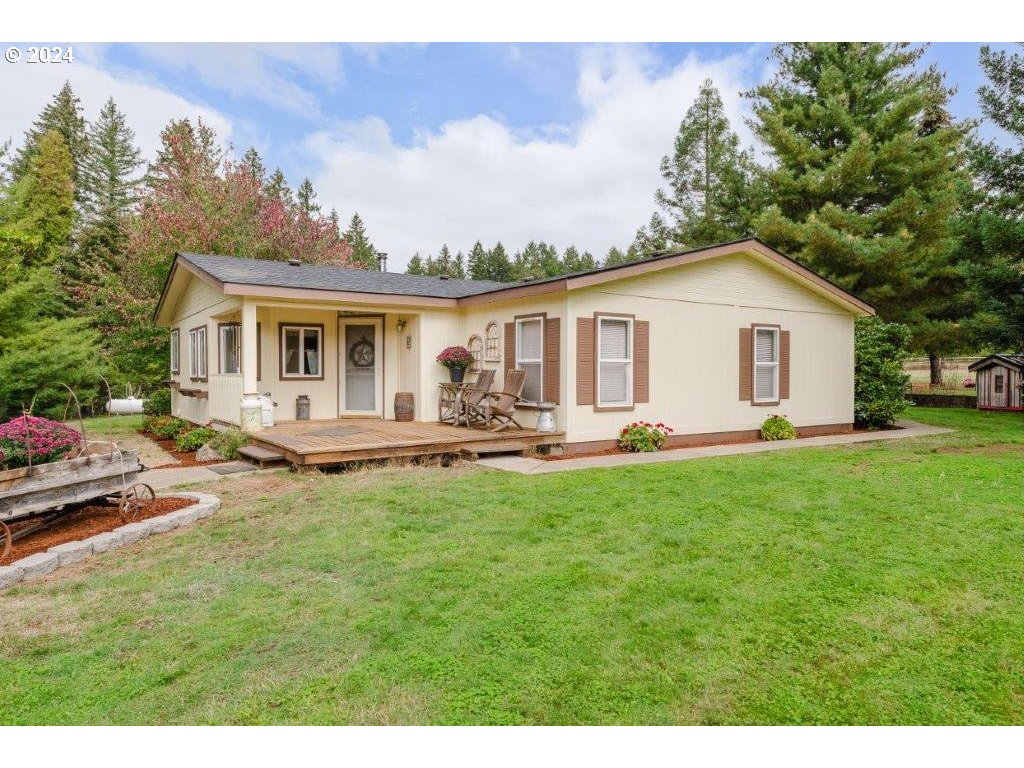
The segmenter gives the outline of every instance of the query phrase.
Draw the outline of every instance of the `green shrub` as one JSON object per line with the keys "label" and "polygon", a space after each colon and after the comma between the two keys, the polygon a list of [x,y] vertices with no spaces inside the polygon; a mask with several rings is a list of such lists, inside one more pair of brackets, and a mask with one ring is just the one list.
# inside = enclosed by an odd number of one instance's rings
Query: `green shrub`
{"label": "green shrub", "polygon": [[171,392],[169,388],[160,388],[155,391],[146,399],[143,407],[144,413],[150,416],[169,416],[171,413]]}
{"label": "green shrub", "polygon": [[248,443],[249,439],[248,435],[243,431],[235,429],[218,432],[210,442],[210,446],[216,450],[226,459],[236,459],[238,456],[238,449],[244,446]]}
{"label": "green shrub", "polygon": [[894,422],[904,411],[909,403],[903,395],[911,377],[903,372],[903,364],[908,355],[908,347],[911,335],[908,326],[896,323],[888,323],[876,317],[867,317],[856,320],[855,351],[855,420],[858,425],[874,429],[882,428]]}
{"label": "green shrub", "polygon": [[176,450],[180,452],[190,452],[195,451],[212,440],[218,434],[215,430],[204,427],[197,427],[188,430],[178,435],[175,441]]}
{"label": "green shrub", "polygon": [[798,434],[792,423],[788,420],[786,416],[777,414],[771,414],[763,423],[760,430],[761,439],[766,440],[788,440],[798,438]]}
{"label": "green shrub", "polygon": [[148,417],[144,422],[143,430],[152,434],[161,439],[172,439],[177,437],[181,433],[187,430],[191,427],[190,423],[181,419],[167,416]]}
{"label": "green shrub", "polygon": [[624,451],[639,452],[651,452],[659,450],[664,444],[668,435],[674,431],[661,423],[653,424],[646,422],[634,422],[622,428],[618,442],[619,448]]}

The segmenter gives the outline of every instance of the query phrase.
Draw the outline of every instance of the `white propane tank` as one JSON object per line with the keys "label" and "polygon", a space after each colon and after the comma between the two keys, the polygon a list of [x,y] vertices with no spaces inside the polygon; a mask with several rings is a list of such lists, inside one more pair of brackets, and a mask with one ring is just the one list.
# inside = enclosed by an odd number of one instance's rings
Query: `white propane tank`
{"label": "white propane tank", "polygon": [[113,398],[108,401],[105,406],[107,412],[114,415],[139,414],[143,413],[144,400],[136,397],[129,397],[125,398]]}
{"label": "white propane tank", "polygon": [[274,408],[276,403],[273,402],[271,395],[269,393],[259,396],[262,410],[262,427],[273,427],[275,423],[274,414]]}

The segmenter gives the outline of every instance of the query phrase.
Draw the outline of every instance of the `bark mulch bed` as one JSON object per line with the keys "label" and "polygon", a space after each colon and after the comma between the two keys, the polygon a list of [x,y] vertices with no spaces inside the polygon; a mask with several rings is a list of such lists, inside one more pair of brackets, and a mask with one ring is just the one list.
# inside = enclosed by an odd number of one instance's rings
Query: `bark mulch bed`
{"label": "bark mulch bed", "polygon": [[164,439],[150,433],[139,430],[139,434],[154,442],[163,450],[177,460],[178,465],[165,465],[168,466],[180,466],[184,467],[197,466],[204,466],[215,464],[225,463],[226,460],[222,459],[207,461],[197,461],[195,452],[181,452],[176,450],[175,439]]}
{"label": "bark mulch bed", "polygon": [[[572,459],[626,454],[631,452],[624,451],[616,447],[612,447],[598,450],[559,455],[545,454],[537,455],[536,458],[547,461],[558,461]],[[758,436],[749,438],[740,438],[728,440],[708,440],[677,447],[681,448],[700,448],[724,445],[757,443],[762,441]],[[815,436],[826,436],[830,434],[862,434],[874,431],[889,431],[902,429],[902,427],[892,425],[876,430],[871,430],[858,427],[847,433],[840,432],[830,433]],[[667,446],[661,450],[673,450],[674,446]]]}
{"label": "bark mulch bed", "polygon": [[[0,566],[8,565],[12,562],[63,543],[84,539],[100,533],[111,531],[125,524],[120,515],[118,505],[114,503],[91,505],[83,508],[22,539],[14,542],[11,553],[5,558],[0,558]],[[137,517],[137,521],[170,513],[197,503],[194,499],[177,497],[160,497],[148,505]],[[10,526],[12,533],[37,523],[39,519],[24,521]]]}

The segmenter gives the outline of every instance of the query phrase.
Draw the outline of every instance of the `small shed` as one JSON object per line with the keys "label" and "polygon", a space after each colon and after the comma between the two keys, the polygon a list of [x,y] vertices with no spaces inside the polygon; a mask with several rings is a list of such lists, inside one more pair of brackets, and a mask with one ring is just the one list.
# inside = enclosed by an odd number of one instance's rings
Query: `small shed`
{"label": "small shed", "polygon": [[976,373],[977,404],[979,409],[1011,410],[1016,411],[1024,410],[1022,406],[1022,387],[1024,387],[1024,353],[1020,354],[992,354],[970,365],[969,370]]}

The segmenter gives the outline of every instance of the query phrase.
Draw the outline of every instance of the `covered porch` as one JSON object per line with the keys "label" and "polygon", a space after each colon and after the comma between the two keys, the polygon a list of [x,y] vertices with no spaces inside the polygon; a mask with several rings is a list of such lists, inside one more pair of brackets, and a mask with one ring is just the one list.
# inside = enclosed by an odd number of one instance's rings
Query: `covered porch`
{"label": "covered porch", "polygon": [[[451,454],[473,457],[481,454],[530,452],[546,446],[563,445],[565,440],[564,432],[541,433],[531,429],[510,429],[494,432],[433,422],[398,422],[368,417],[285,422],[253,434],[250,457],[262,461],[286,461],[297,467],[332,465],[355,461]],[[277,459],[269,458],[268,454],[277,454]]]}

